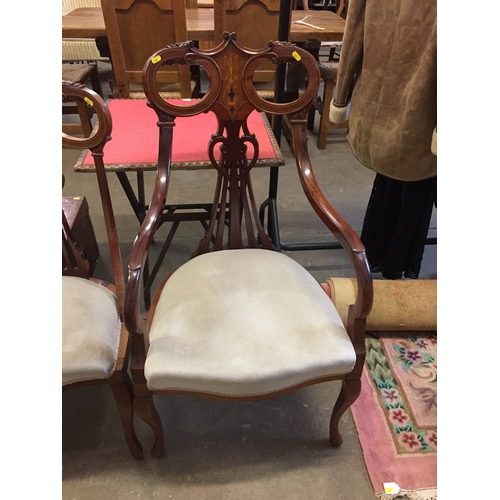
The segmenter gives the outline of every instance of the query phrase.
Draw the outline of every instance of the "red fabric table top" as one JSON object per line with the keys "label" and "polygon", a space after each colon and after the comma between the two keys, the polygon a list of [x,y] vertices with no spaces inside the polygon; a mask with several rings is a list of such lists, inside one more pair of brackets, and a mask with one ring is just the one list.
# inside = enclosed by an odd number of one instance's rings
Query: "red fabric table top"
{"label": "red fabric table top", "polygon": [[[157,167],[159,130],[157,124],[157,116],[154,110],[148,107],[146,99],[117,99],[109,101],[109,109],[113,120],[112,139],[104,147],[104,160],[107,170],[151,170]],[[173,132],[173,145],[172,158],[173,168],[203,168],[205,163],[208,168],[208,143],[212,134],[217,131],[217,122],[215,114],[209,112],[190,117],[178,117]],[[259,143],[261,164],[274,165],[282,165],[284,162],[278,147],[270,138],[269,133],[274,137],[268,123],[264,121],[260,113],[253,111],[247,120],[250,132],[255,134]],[[93,168],[93,159],[88,151],[75,167],[75,171],[87,171]],[[188,103],[180,99],[169,101],[177,105],[188,105]],[[248,158],[253,154],[253,147],[249,143]]]}

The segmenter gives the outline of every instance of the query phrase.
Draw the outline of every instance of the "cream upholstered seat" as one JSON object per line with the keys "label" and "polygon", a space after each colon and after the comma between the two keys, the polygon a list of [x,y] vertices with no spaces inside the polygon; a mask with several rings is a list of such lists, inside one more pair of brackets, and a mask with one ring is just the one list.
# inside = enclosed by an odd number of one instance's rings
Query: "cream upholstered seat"
{"label": "cream upholstered seat", "polygon": [[351,341],[333,304],[316,280],[298,263],[281,253],[257,249],[228,250],[201,255],[183,265],[170,277],[161,293],[149,334],[150,345],[144,371],[150,389],[194,391],[229,396],[257,396],[279,391],[322,377],[348,373],[354,367],[355,353]]}
{"label": "cream upholstered seat", "polygon": [[[341,416],[359,395],[365,350],[365,323],[372,304],[372,281],[363,246],[356,234],[327,201],[315,180],[307,149],[306,124],[308,111],[316,95],[320,77],[318,66],[313,56],[303,49],[288,43],[272,42],[259,51],[239,45],[236,33],[226,33],[221,43],[212,51],[202,51],[189,44],[166,47],[151,55],[143,70],[143,83],[148,102],[158,115],[159,139],[158,170],[148,210],[132,248],[129,260],[125,300],[125,322],[131,335],[132,377],[134,385],[134,410],[152,429],[156,439],[152,451],[154,457],[164,453],[163,425],[153,402],[153,394],[183,394],[234,400],[256,400],[275,396],[313,384],[334,380],[342,380],[342,388],[333,409],[330,424],[330,443],[337,447],[343,442],[338,429]],[[258,158],[259,144],[248,118],[255,109],[272,114],[287,114],[292,130],[292,145],[300,182],[312,207],[340,242],[350,258],[356,276],[357,294],[349,309],[349,317],[345,328],[334,305],[319,283],[296,261],[277,251],[272,239],[265,231],[254,196],[250,173]],[[168,188],[177,117],[188,117],[211,110],[218,118],[207,147],[211,165],[217,172],[213,202],[205,227],[205,233],[191,258],[169,276],[156,291],[146,319],[142,315],[141,299],[144,287],[145,263],[168,197]],[[182,106],[162,99],[155,85],[158,68],[179,60],[204,66],[210,79],[209,89],[204,98]],[[307,75],[308,86],[296,101],[278,104],[264,100],[253,86],[253,72],[263,62],[301,64]]]}
{"label": "cream upholstered seat", "polygon": [[82,139],[62,133],[62,146],[77,149],[89,149],[94,159],[97,181],[101,198],[113,274],[114,283],[110,284],[94,278],[88,279],[81,277],[88,275],[80,271],[78,266],[89,267],[75,242],[63,210],[62,249],[62,266],[64,275],[62,279],[62,385],[64,390],[85,385],[108,384],[113,394],[129,449],[134,457],[142,458],[142,448],[135,434],[133,423],[133,397],[132,384],[128,373],[129,335],[123,322],[125,284],[117,231],[109,189],[104,168],[103,153],[104,145],[111,139],[112,123],[110,112],[104,100],[95,92],[85,87],[81,83],[62,81],[62,103],[69,102],[92,107],[97,119],[91,135]]}
{"label": "cream upholstered seat", "polygon": [[89,380],[98,380],[107,379],[113,374],[118,354],[121,326],[117,305],[117,298],[110,290],[92,281],[83,278],[68,276],[62,276],[62,385]]}

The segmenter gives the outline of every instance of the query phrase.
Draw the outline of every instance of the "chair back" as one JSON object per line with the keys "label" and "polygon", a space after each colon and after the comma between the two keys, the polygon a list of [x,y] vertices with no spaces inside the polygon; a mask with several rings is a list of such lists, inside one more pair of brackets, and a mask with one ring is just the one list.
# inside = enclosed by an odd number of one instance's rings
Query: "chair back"
{"label": "chair back", "polygon": [[[142,97],[142,69],[149,56],[154,52],[167,45],[188,40],[186,22],[186,5],[185,0],[101,0],[104,18],[117,90],[118,97],[124,98],[135,97]],[[193,90],[188,66],[174,64],[162,68],[157,80],[162,86],[168,97],[173,98],[177,97],[188,98],[192,96]]]}
{"label": "chair back", "polygon": [[[94,159],[95,167],[103,212],[114,278],[114,284],[117,294],[120,317],[123,317],[124,292],[125,288],[124,275],[118,236],[111,198],[104,165],[103,150],[106,143],[111,139],[112,123],[111,115],[105,102],[98,94],[82,85],[74,82],[62,81],[62,103],[72,102],[85,104],[92,107],[97,117],[97,122],[90,136],[86,138],[75,137],[62,133],[62,146],[74,149],[89,149]],[[65,250],[63,237],[63,256]],[[64,213],[63,215],[63,233],[64,229]],[[65,227],[68,232],[69,227]]]}
{"label": "chair back", "polygon": [[[165,48],[153,54],[144,67],[143,83],[149,104],[158,115],[159,139],[157,174],[147,213],[132,247],[128,265],[125,317],[128,331],[133,334],[148,331],[140,312],[142,289],[141,285],[149,250],[156,231],[161,223],[169,184],[176,119],[211,112],[216,118],[207,147],[211,167],[216,170],[215,192],[209,218],[204,226],[206,230],[193,256],[225,249],[258,248],[276,250],[259,217],[259,210],[256,204],[250,174],[259,157],[259,143],[254,132],[248,124],[250,113],[257,111],[273,114],[288,114],[291,124],[295,158],[307,172],[311,172],[305,127],[308,110],[315,98],[319,83],[318,65],[312,56],[302,49],[286,42],[269,42],[267,46],[258,50],[250,50],[240,45],[235,34],[225,33],[222,43],[210,51],[197,49],[193,42]],[[262,62],[300,64],[305,65],[309,84],[306,90],[296,101],[280,104],[264,100],[255,90],[251,75]],[[204,68],[210,80],[209,88],[203,99],[180,103],[163,100],[154,83],[161,64],[167,64],[181,58]]]}
{"label": "chair back", "polygon": [[[353,329],[356,345],[361,349],[364,344],[364,322],[371,306],[371,277],[363,246],[356,233],[335,210],[323,194],[315,178],[308,151],[306,128],[308,112],[316,97],[320,80],[318,64],[306,50],[288,42],[270,42],[261,49],[249,49],[240,44],[235,33],[225,33],[221,44],[209,51],[197,49],[192,42],[164,48],[152,55],[144,66],[143,83],[149,106],[156,112],[159,131],[158,168],[148,210],[133,244],[127,268],[126,305],[125,320],[127,329],[136,339],[136,345],[144,347],[142,335],[147,335],[148,324],[141,312],[141,284],[148,255],[156,231],[161,223],[168,192],[176,118],[212,112],[217,119],[207,149],[211,165],[217,172],[213,202],[205,233],[193,256],[226,249],[261,248],[275,250],[272,240],[265,231],[255,199],[250,174],[259,156],[259,144],[247,118],[255,111],[287,116],[291,132],[291,144],[301,186],[311,206],[346,251],[355,269],[358,286],[358,296],[349,314],[349,330]],[[210,87],[201,100],[169,102],[162,98],[155,85],[156,76],[161,66],[178,60],[184,60],[203,67],[210,80]],[[264,62],[302,66],[306,74],[307,87],[294,101],[282,103],[269,102],[258,95],[253,83],[253,73]],[[161,285],[156,293],[150,311],[154,311],[156,298],[160,296]]]}
{"label": "chair back", "polygon": [[[237,32],[239,44],[252,49],[259,49],[266,46],[269,41],[278,40],[279,30],[280,8],[281,0],[214,0],[214,22],[215,44],[220,43],[225,32]],[[254,82],[274,82],[276,65],[265,63],[255,71],[253,78]],[[294,3],[290,2],[290,9]],[[290,31],[290,23],[287,30]]]}
{"label": "chair back", "polygon": [[[213,202],[209,219],[205,225],[206,230],[193,256],[225,249],[258,248],[275,250],[272,240],[264,229],[255,200],[250,174],[259,157],[259,144],[247,121],[250,114],[256,110],[271,114],[287,114],[290,120],[295,158],[299,169],[309,174],[312,170],[308,154],[306,133],[307,113],[316,95],[320,79],[318,65],[312,56],[304,50],[288,42],[271,42],[259,50],[251,50],[239,44],[236,34],[225,33],[222,42],[214,49],[206,51],[197,49],[193,42],[163,48],[150,56],[144,68],[143,83],[148,102],[158,116],[159,139],[157,175],[148,209],[132,248],[127,268],[126,307],[126,326],[131,335],[147,333],[148,328],[141,314],[141,284],[150,248],[156,231],[161,224],[169,185],[176,117],[191,117],[203,113],[212,112],[216,118],[213,133],[207,145],[207,151],[211,166],[217,173]],[[263,62],[297,64],[305,66],[309,84],[302,95],[294,102],[276,103],[265,100],[257,93],[252,78],[254,72]],[[155,84],[157,75],[162,65],[182,59],[203,67],[210,81],[207,93],[200,100],[168,102],[160,95]]]}
{"label": "chair back", "polygon": [[[150,231],[148,238],[152,237],[166,197],[170,168],[175,120],[177,116],[191,116],[210,111],[216,115],[217,127],[208,143],[208,153],[212,166],[218,172],[212,212],[203,238],[195,255],[213,250],[255,247],[274,248],[260,221],[251,183],[250,172],[259,157],[259,145],[246,120],[255,109],[272,114],[288,114],[304,135],[302,140],[295,141],[296,157],[308,158],[305,135],[305,119],[308,110],[315,97],[319,83],[319,70],[313,57],[304,50],[289,43],[271,42],[259,50],[251,50],[241,45],[235,34],[225,33],[222,44],[212,51],[203,51],[195,48],[193,43],[164,48],[151,56],[145,66],[143,82],[149,105],[156,111],[159,119],[159,151],[157,179],[153,196],[146,218],[141,228]],[[203,98],[182,107],[166,101],[159,95],[155,85],[156,76],[162,65],[178,59],[183,58],[203,67],[210,79],[210,88]],[[252,75],[262,62],[298,64],[303,65],[308,76],[308,86],[304,93],[294,102],[279,104],[264,100],[257,93],[252,82]]]}

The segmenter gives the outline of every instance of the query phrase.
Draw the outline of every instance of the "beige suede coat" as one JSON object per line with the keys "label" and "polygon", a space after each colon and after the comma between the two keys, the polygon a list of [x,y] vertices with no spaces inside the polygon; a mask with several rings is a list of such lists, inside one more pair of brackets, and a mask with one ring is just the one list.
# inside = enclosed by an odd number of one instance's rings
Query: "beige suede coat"
{"label": "beige suede coat", "polygon": [[347,139],[355,156],[366,166],[385,176],[404,181],[417,181],[437,175],[436,141],[437,113],[437,81],[436,0],[350,0],[338,71],[335,96],[330,108],[330,121],[340,124],[348,115],[349,123]]}

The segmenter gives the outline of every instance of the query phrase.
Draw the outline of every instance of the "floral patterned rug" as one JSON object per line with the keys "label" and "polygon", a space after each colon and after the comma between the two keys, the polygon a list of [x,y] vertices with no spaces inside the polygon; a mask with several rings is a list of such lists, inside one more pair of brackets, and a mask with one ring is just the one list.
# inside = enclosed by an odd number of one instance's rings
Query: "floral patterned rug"
{"label": "floral patterned rug", "polygon": [[[436,332],[376,332],[378,338],[367,336],[366,345],[367,351],[365,368],[363,373],[361,395],[351,408],[369,475],[377,497],[382,498],[395,498],[403,496],[413,499],[437,499],[437,337]],[[384,486],[385,483],[396,483],[397,486]]]}

